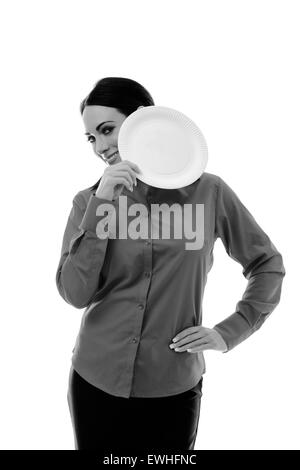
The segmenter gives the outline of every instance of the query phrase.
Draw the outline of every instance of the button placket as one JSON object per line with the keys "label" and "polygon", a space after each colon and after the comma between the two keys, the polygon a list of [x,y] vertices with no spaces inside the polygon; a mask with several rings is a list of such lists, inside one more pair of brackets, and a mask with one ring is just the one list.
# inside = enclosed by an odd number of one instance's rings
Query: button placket
{"label": "button placket", "polygon": [[[145,241],[145,245],[151,249],[145,251],[144,254],[145,258],[144,259],[144,264],[143,268],[144,268],[141,273],[144,277],[148,279],[151,277],[152,263],[151,261],[152,257],[151,243],[151,239],[146,239]],[[137,303],[137,307],[140,312],[141,315],[143,315],[147,300],[146,301],[147,296],[147,292],[149,287],[149,282],[147,281],[144,288],[145,290],[145,298],[144,302]],[[135,337],[130,340],[131,344],[138,343],[138,339],[139,338]],[[147,217],[151,219],[151,206]],[[147,202],[151,203],[153,199],[147,197]],[[138,317],[142,318],[141,316]]]}

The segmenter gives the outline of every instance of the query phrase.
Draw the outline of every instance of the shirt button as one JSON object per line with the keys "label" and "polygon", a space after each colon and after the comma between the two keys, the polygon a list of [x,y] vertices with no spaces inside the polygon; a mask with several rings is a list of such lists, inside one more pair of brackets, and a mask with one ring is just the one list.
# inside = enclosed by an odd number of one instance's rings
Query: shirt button
{"label": "shirt button", "polygon": [[136,337],[135,339],[134,337],[132,340],[133,343],[136,343],[137,341]]}
{"label": "shirt button", "polygon": [[144,307],[144,305],[143,304],[139,304],[138,308],[139,307],[141,309],[145,308]]}

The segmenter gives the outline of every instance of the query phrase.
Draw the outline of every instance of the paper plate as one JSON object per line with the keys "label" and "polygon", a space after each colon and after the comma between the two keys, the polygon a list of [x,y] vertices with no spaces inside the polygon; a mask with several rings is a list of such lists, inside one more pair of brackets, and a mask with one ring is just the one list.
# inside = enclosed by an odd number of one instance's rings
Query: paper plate
{"label": "paper plate", "polygon": [[121,159],[131,161],[137,164],[141,170],[141,173],[137,173],[137,177],[145,183],[155,187],[171,189],[185,187],[197,180],[205,170],[208,158],[208,152],[205,138],[196,124],[184,114],[174,109],[162,106],[153,105],[137,109],[124,120],[120,128],[118,138],[118,148]]}

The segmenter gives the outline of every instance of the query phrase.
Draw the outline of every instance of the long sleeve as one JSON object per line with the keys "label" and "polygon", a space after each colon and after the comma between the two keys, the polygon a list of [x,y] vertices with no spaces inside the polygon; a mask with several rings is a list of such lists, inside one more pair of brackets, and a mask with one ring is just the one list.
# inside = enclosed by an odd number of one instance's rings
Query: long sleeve
{"label": "long sleeve", "polygon": [[246,289],[241,300],[237,303],[235,312],[213,328],[220,333],[227,345],[227,352],[249,337],[254,332],[259,329],[278,304],[280,300],[283,278],[286,274],[282,257],[272,242],[234,192],[223,180],[219,177],[217,199],[215,233],[216,238],[220,237],[228,255],[243,266],[243,275],[248,281]]}
{"label": "long sleeve", "polygon": [[107,248],[108,238],[101,239],[97,236],[96,229],[99,219],[96,215],[96,211],[101,202],[113,204],[115,202],[99,198],[92,193],[85,209],[86,204],[82,198],[76,195],[73,200],[73,205],[69,215],[63,238],[61,253],[60,259],[56,274],[56,284],[60,294],[66,302],[77,308],[81,308],[85,307],[89,304],[99,288],[100,276]]}

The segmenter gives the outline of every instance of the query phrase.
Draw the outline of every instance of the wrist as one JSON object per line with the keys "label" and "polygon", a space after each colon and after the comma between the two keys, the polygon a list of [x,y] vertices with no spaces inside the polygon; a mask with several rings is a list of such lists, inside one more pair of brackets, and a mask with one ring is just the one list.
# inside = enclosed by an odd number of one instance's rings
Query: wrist
{"label": "wrist", "polygon": [[105,199],[110,200],[112,201],[113,199],[113,194],[111,192],[107,191],[100,190],[99,192],[98,189],[95,193],[95,195],[96,197]]}
{"label": "wrist", "polygon": [[228,349],[228,347],[222,335],[214,328],[213,329],[214,331],[217,336],[218,340],[218,346],[220,351],[222,352],[226,352]]}

